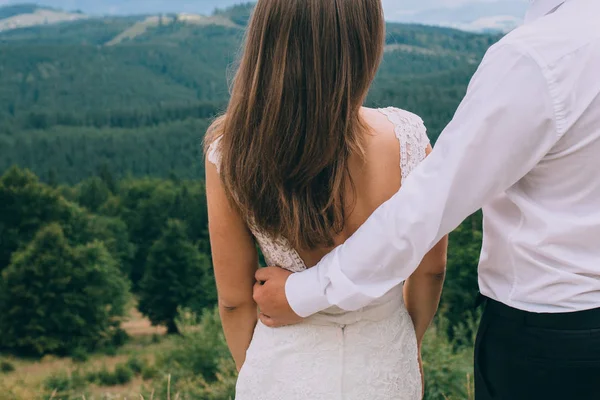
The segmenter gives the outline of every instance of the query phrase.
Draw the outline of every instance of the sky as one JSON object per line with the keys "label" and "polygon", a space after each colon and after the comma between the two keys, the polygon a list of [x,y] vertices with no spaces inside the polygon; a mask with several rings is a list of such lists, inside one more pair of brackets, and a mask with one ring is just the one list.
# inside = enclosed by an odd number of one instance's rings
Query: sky
{"label": "sky", "polygon": [[[67,10],[80,10],[86,13],[99,14],[121,14],[167,12],[188,12],[209,14],[217,7],[223,8],[240,2],[240,0],[36,0],[0,0],[0,5],[29,2],[34,2]],[[528,0],[382,0],[388,19],[397,19],[394,17],[426,10],[461,6],[470,3],[489,3],[494,2],[501,5],[503,3],[507,4],[518,2],[524,3]]]}

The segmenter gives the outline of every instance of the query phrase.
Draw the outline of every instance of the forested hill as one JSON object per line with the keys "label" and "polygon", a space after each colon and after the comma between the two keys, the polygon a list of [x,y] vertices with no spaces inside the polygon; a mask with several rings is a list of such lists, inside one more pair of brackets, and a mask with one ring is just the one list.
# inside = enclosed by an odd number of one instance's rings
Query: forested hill
{"label": "forested hill", "polygon": [[[202,174],[200,140],[210,117],[222,110],[228,99],[227,78],[240,47],[251,5],[235,7],[207,16],[181,14],[177,15],[86,18],[63,23],[0,31],[0,172],[14,164],[30,168],[44,179],[75,182],[94,174],[108,165],[118,177],[127,174],[165,176],[173,173],[188,178],[198,177]],[[471,76],[485,51],[498,37],[479,35],[448,29],[395,24],[389,24],[385,60],[369,99],[370,106],[396,105],[422,115],[434,140],[453,114]],[[15,6],[11,10],[0,8],[0,24],[4,15],[14,16]]]}

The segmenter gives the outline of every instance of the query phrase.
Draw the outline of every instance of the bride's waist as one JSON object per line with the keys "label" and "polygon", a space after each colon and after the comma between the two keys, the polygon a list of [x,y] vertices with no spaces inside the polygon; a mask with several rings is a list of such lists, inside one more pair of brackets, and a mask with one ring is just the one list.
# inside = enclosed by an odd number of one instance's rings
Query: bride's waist
{"label": "bride's waist", "polygon": [[393,289],[380,299],[376,300],[369,305],[356,311],[346,311],[338,307],[332,307],[312,316],[304,321],[309,324],[322,325],[350,325],[362,321],[371,321],[376,322],[388,318],[400,309],[405,309],[403,297],[402,285]]}

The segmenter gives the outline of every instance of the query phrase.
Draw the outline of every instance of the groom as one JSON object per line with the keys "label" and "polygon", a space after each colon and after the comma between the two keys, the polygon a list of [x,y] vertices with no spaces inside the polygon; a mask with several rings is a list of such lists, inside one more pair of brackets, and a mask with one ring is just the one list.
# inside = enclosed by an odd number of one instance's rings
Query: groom
{"label": "groom", "polygon": [[274,267],[259,271],[256,279],[265,283],[256,287],[255,298],[263,313],[261,320],[270,327],[291,324],[334,305],[350,311],[362,308],[408,278],[431,247],[477,209],[484,207],[484,242],[479,271],[479,285],[486,304],[476,344],[475,357],[476,395],[477,400],[585,400],[600,399],[600,23],[600,0],[539,0],[532,2],[525,25],[512,32],[488,51],[454,118],[439,139],[432,155],[410,176],[398,194],[380,208],[353,237],[322,260],[315,268],[294,275]]}

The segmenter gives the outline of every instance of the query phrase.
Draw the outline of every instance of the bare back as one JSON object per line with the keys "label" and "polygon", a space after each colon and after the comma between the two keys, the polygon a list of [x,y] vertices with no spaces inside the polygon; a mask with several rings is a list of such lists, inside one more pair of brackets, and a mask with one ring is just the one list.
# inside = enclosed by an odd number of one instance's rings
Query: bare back
{"label": "bare back", "polygon": [[[407,111],[391,107],[377,110],[365,108],[361,109],[361,117],[370,129],[365,135],[365,159],[353,154],[349,162],[350,176],[354,185],[354,191],[347,196],[352,202],[346,205],[348,216],[343,231],[334,238],[335,246],[343,244],[368,218],[378,207],[388,200],[400,189],[402,181],[425,158],[430,146],[422,119]],[[275,238],[267,236],[250,223],[249,227],[260,247],[268,264],[278,266],[293,272],[299,272],[317,264],[333,248],[322,248],[314,250],[293,249],[284,238]],[[208,160],[219,169],[220,159],[217,139],[209,149]]]}
{"label": "bare back", "polygon": [[299,255],[309,267],[316,265],[320,260],[334,248],[342,244],[362,226],[375,210],[397,193],[401,186],[403,178],[407,176],[418,163],[424,159],[430,147],[424,125],[419,117],[403,110],[393,108],[381,109],[361,108],[361,118],[370,129],[365,135],[365,153],[364,158],[354,154],[349,161],[350,176],[354,186],[354,191],[351,185],[346,185],[348,192],[345,198],[353,201],[346,205],[347,219],[343,231],[334,237],[334,247],[311,250],[298,250]]}

